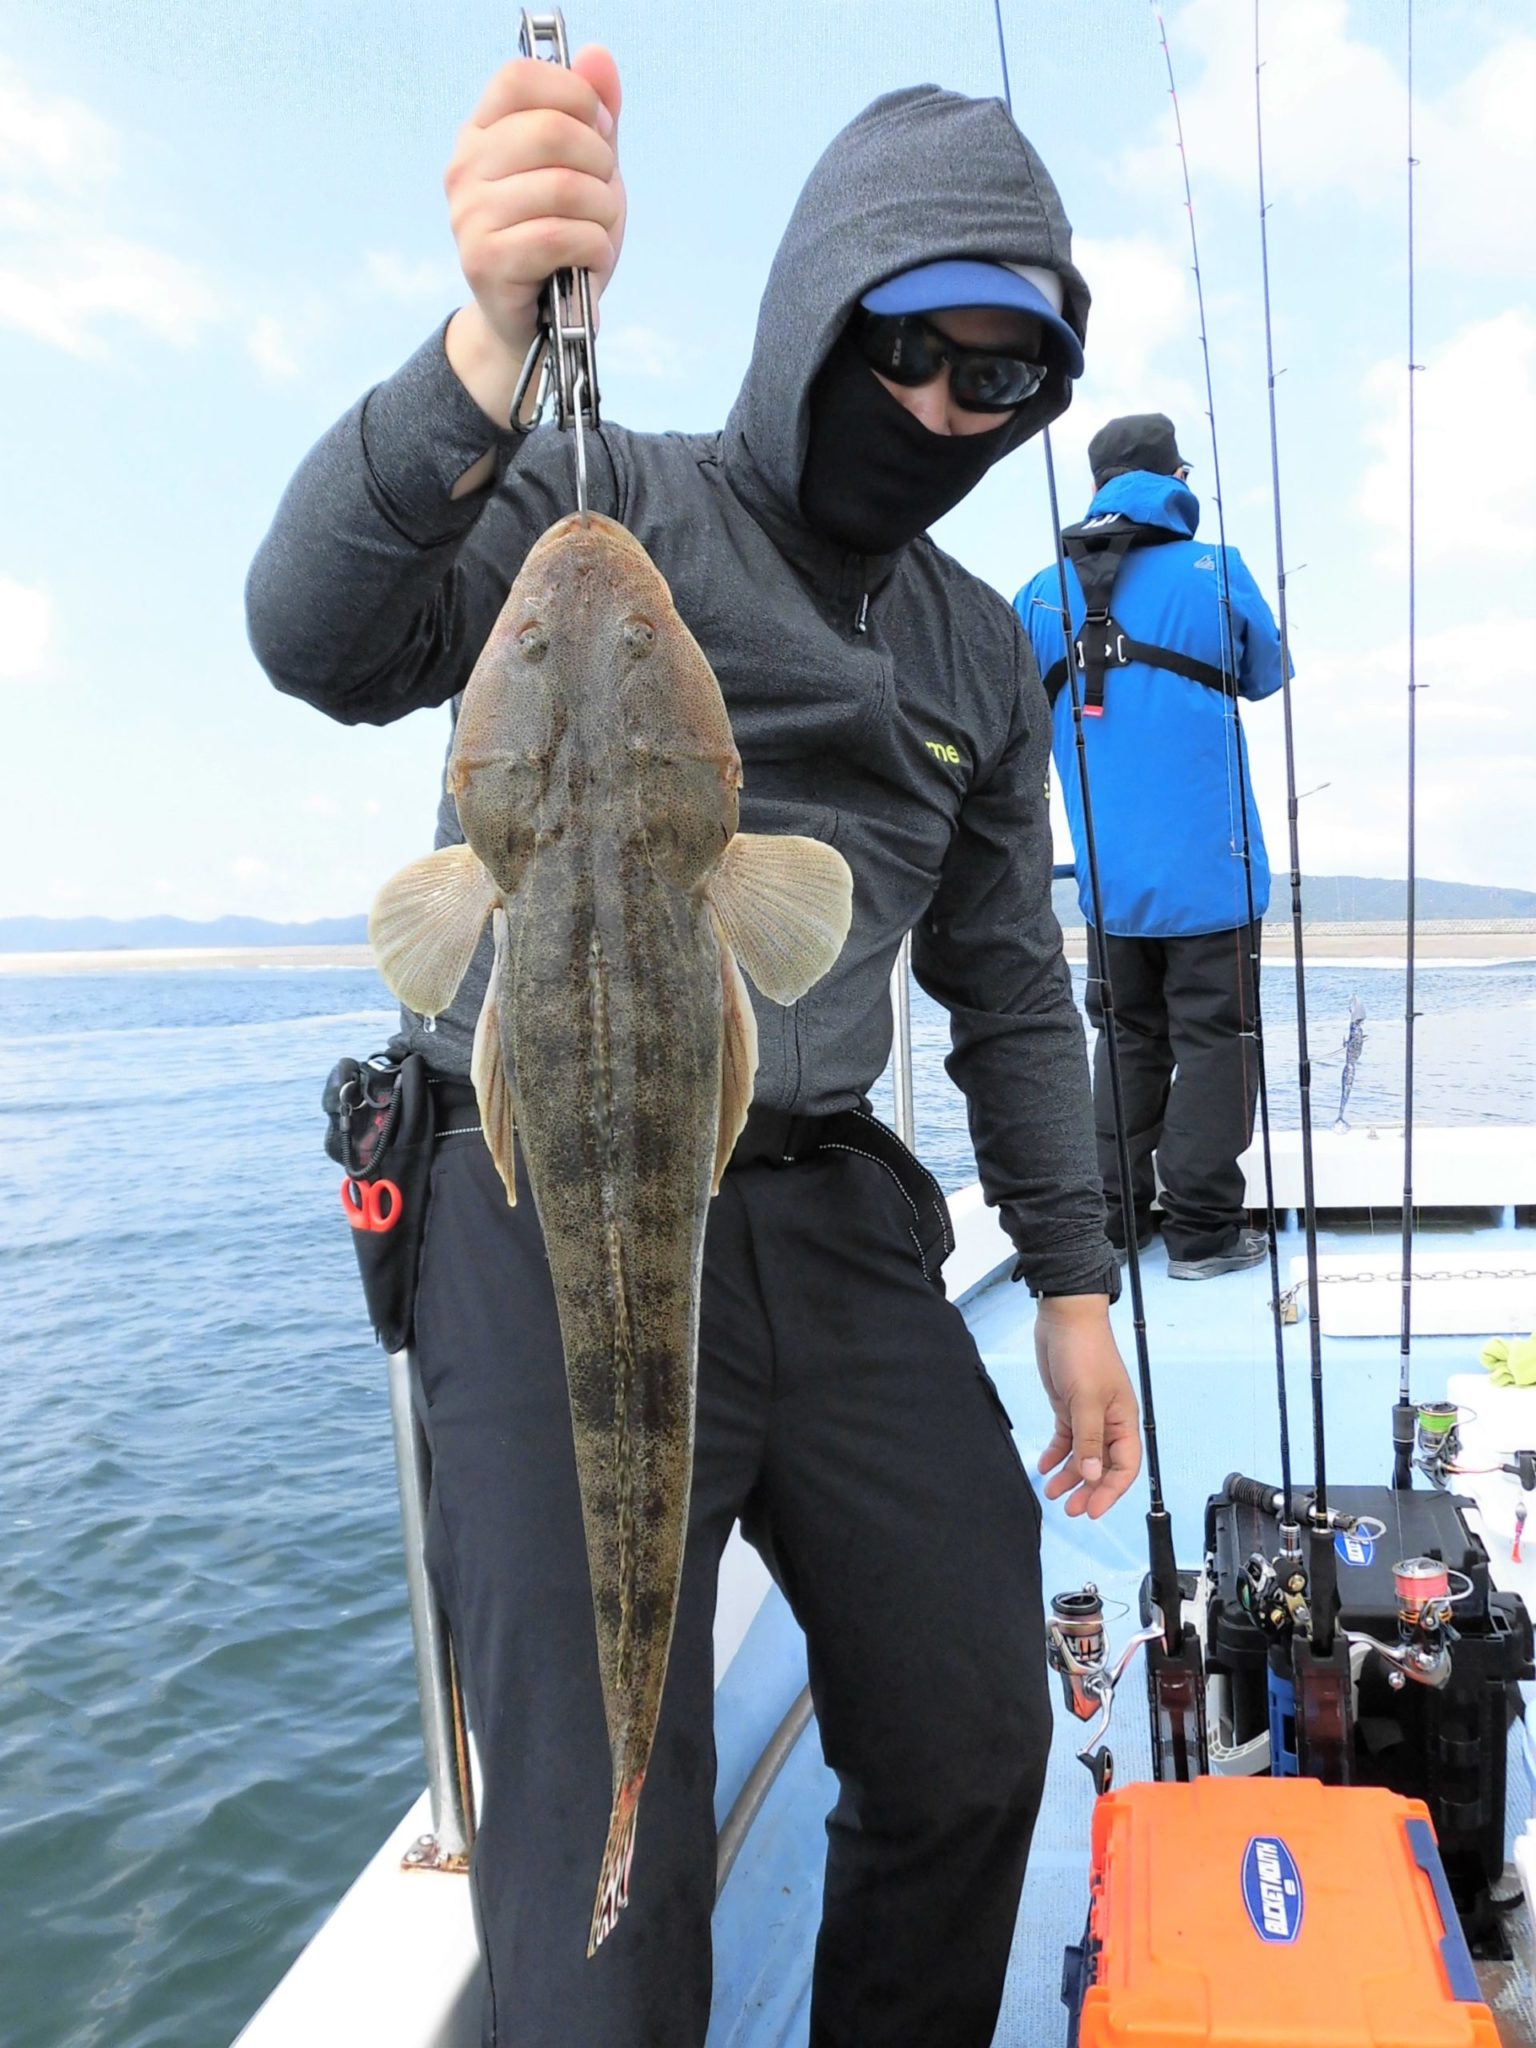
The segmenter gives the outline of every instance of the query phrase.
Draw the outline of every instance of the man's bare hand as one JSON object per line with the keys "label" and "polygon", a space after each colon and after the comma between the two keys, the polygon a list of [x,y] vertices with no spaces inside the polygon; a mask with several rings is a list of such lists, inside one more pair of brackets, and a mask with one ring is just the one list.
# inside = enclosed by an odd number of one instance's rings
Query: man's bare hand
{"label": "man's bare hand", "polygon": [[1055,1435],[1038,1462],[1039,1472],[1053,1474],[1043,1490],[1050,1500],[1065,1498],[1067,1515],[1099,1518],[1129,1489],[1140,1469],[1141,1449],[1136,1398],[1110,1328],[1107,1295],[1084,1295],[1041,1299],[1034,1332],[1038,1370],[1056,1419]]}
{"label": "man's bare hand", "polygon": [[614,58],[599,46],[578,51],[569,67],[522,57],[498,71],[461,134],[444,180],[460,263],[474,298],[450,322],[445,348],[451,365],[485,411],[500,424],[506,421],[517,376],[537,329],[539,292],[557,269],[589,270],[596,299],[616,268],[624,233],[627,202],[616,153],[621,90]]}

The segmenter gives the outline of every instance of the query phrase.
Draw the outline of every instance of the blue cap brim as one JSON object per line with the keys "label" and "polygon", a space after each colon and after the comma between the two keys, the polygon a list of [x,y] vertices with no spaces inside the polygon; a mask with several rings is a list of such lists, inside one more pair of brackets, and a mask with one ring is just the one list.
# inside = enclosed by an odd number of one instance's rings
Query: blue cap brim
{"label": "blue cap brim", "polygon": [[885,281],[865,294],[860,303],[870,312],[882,315],[919,314],[967,306],[1001,307],[1021,311],[1040,320],[1054,344],[1053,359],[1070,378],[1082,376],[1084,361],[1079,337],[1034,284],[999,263],[965,259],[952,259],[921,266]]}

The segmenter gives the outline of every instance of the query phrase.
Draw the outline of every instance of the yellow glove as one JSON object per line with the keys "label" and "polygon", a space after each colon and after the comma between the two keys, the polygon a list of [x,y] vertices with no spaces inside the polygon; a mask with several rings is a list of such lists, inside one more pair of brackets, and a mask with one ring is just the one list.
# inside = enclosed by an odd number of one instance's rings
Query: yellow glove
{"label": "yellow glove", "polygon": [[1536,1386],[1536,1333],[1528,1339],[1492,1338],[1484,1345],[1480,1354],[1482,1363],[1489,1372],[1492,1384],[1496,1386]]}

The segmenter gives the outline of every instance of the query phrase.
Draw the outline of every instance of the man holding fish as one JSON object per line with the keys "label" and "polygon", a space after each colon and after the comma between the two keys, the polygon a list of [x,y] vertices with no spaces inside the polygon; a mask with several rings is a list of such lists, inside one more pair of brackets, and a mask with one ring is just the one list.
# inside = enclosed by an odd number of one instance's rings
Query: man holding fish
{"label": "man holding fish", "polygon": [[1102,1515],[1139,1469],[1135,1402],[1108,1325],[1116,1274],[1096,1171],[1085,1050],[1050,902],[1049,711],[1009,605],[928,543],[923,530],[1069,403],[1089,301],[1051,179],[1000,105],[921,87],[880,99],[836,138],[809,178],[773,265],[743,392],[720,434],[648,437],[606,424],[587,449],[593,518],[573,520],[570,436],[506,424],[546,278],[570,265],[604,288],[623,245],[617,69],[593,48],[565,69],[524,59],[499,71],[462,134],[445,182],[470,303],[334,427],[300,467],[250,577],[252,643],[276,684],[348,723],[454,702],[457,721],[434,853],[384,889],[372,925],[382,968],[406,1005],[403,1041],[433,1068],[441,1114],[414,1323],[434,1460],[428,1551],[460,1655],[484,1779],[472,1881],[487,1972],[486,2040],[498,2048],[701,2048],[708,2025],[714,1852],[711,1628],[719,1554],[736,1519],[769,1561],[806,1633],[821,1742],[837,1778],[812,1999],[812,2048],[986,2048],[995,2023],[1049,1738],[1035,1497],[972,1339],[938,1286],[931,1182],[866,1112],[891,1038],[888,975],[907,931],[919,981],[947,1010],[980,1173],[1037,1296],[1036,1356],[1057,1429],[1039,1465],[1069,1515]]}

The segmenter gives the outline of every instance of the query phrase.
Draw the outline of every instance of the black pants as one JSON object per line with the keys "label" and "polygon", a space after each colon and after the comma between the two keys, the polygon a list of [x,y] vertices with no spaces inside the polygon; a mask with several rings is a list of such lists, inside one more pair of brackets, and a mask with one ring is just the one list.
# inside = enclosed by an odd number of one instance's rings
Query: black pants
{"label": "black pants", "polygon": [[704,1274],[696,1461],[689,1544],[660,1728],[642,1799],[629,1907],[594,1960],[584,1950],[609,1805],[610,1770],[556,1310],[531,1196],[510,1208],[478,1135],[439,1143],[415,1318],[433,1461],[428,1557],[456,1639],[484,1776],[472,1881],[489,1979],[484,2039],[495,2048],[702,2048],[709,2018],[715,1841],[712,1622],[720,1551],[737,1516],[768,1559],[806,1633],[822,1746],[841,1788],[832,1814],[810,2033],[814,2048],[988,2048],[998,2011],[1049,1738],[1038,1556],[1040,1513],[1001,1406],[961,1317],[921,1271],[906,1199],[877,1162],[843,1153],[731,1170],[711,1209]]}
{"label": "black pants", "polygon": [[[1162,1183],[1163,1232],[1170,1258],[1199,1259],[1228,1247],[1246,1217],[1244,1177],[1237,1161],[1251,1141],[1257,1092],[1257,1054],[1253,1039],[1252,926],[1186,938],[1150,939],[1108,935],[1107,958],[1112,984],[1131,1169],[1134,1228],[1139,1236],[1149,1228],[1154,1190],[1153,1154]],[[1094,1062],[1094,1096],[1098,1159],[1108,1201],[1110,1236],[1121,1244],[1126,1234],[1099,977],[1098,934],[1090,925],[1087,1010],[1099,1033]]]}

